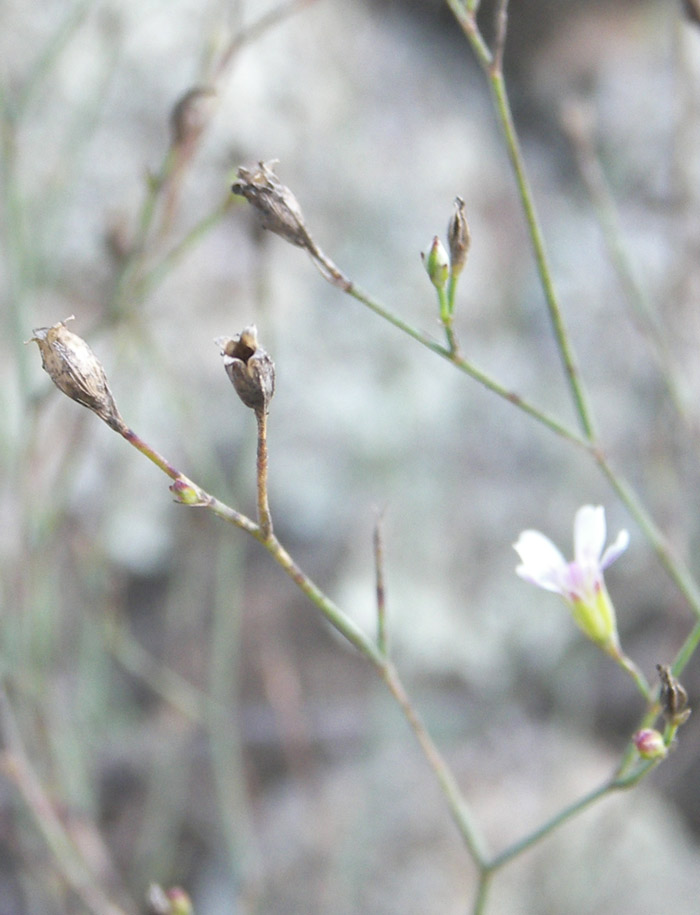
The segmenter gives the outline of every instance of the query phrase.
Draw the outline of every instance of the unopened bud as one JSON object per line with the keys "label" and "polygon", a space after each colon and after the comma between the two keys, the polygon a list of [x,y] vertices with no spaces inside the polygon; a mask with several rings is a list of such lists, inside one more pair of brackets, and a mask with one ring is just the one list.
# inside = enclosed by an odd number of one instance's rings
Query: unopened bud
{"label": "unopened bud", "polygon": [[177,501],[183,504],[192,506],[205,504],[200,491],[184,478],[180,477],[170,485],[169,489],[174,495]]}
{"label": "unopened bud", "polygon": [[664,758],[668,752],[668,748],[665,743],[662,734],[656,730],[648,728],[637,731],[633,737],[633,741],[641,757],[648,760]]}
{"label": "unopened bud", "polygon": [[173,109],[170,118],[170,123],[173,145],[180,146],[197,141],[210,119],[215,93],[212,88],[204,87],[197,87],[189,90],[182,96]]}
{"label": "unopened bud", "polygon": [[188,894],[181,887],[174,887],[165,892],[170,905],[170,915],[192,915],[193,911],[192,903]]}
{"label": "unopened bud", "polygon": [[245,405],[257,411],[267,412],[274,392],[275,372],[274,362],[266,351],[258,345],[256,325],[251,325],[233,338],[219,337],[214,341],[220,346],[226,371],[238,395]]}
{"label": "unopened bud", "polygon": [[272,168],[273,162],[261,162],[256,170],[250,170],[242,166],[237,170],[238,181],[232,185],[232,192],[246,198],[258,211],[263,228],[281,236],[293,244],[314,251],[314,245],[306,228],[303,215],[299,204],[291,190],[279,181]]}
{"label": "unopened bud", "polygon": [[681,684],[673,675],[669,666],[657,664],[657,669],[661,681],[660,700],[664,715],[669,723],[677,727],[685,723],[691,714],[691,710],[687,707],[688,699],[687,692]]}
{"label": "unopened bud", "polygon": [[120,415],[108,385],[103,367],[86,342],[66,328],[64,321],[52,326],[34,329],[31,341],[37,342],[41,355],[43,367],[59,389],[72,399],[90,409],[116,431],[123,432],[126,426]]}
{"label": "unopened bud", "polygon": [[466,262],[471,240],[470,232],[465,213],[465,204],[463,198],[455,197],[455,210],[448,225],[448,240],[450,255],[450,267],[452,275],[456,277],[460,274]]}
{"label": "unopened bud", "polygon": [[428,254],[422,253],[421,256],[427,273],[431,281],[436,288],[441,289],[445,287],[449,273],[449,262],[446,250],[439,237],[435,235]]}

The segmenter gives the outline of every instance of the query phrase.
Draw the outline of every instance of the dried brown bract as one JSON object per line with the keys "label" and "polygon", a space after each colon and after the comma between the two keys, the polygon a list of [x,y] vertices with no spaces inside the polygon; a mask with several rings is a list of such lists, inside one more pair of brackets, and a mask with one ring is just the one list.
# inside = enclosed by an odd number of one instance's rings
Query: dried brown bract
{"label": "dried brown bract", "polygon": [[455,276],[459,276],[466,262],[471,240],[470,232],[465,213],[465,201],[460,197],[455,197],[455,210],[448,225],[448,240],[450,255],[450,271]]}
{"label": "dried brown bract", "polygon": [[220,346],[226,371],[239,397],[245,405],[257,411],[268,412],[269,404],[274,392],[275,376],[274,362],[267,352],[258,344],[256,326],[250,325],[233,338],[219,337],[215,342]]}
{"label": "dried brown bract", "polygon": [[661,683],[660,694],[660,701],[666,719],[673,725],[680,726],[687,720],[691,713],[688,703],[688,696],[684,686],[673,676],[670,666],[658,664],[656,666]]}
{"label": "dried brown bract", "polygon": [[31,341],[37,342],[41,354],[43,367],[60,390],[73,400],[89,408],[116,431],[123,432],[126,426],[120,415],[108,385],[103,367],[86,342],[66,328],[64,321],[52,326],[34,329]]}
{"label": "dried brown bract", "polygon": [[186,92],[180,99],[172,110],[170,121],[173,145],[180,146],[196,141],[209,122],[215,98],[215,90],[208,87],[195,87]]}
{"label": "dried brown bract", "polygon": [[316,248],[306,228],[300,205],[291,190],[279,181],[272,168],[273,162],[268,163],[260,161],[257,170],[250,170],[242,166],[238,170],[238,181],[232,185],[232,193],[245,197],[257,210],[263,227],[287,240],[297,246],[305,248],[314,254]]}

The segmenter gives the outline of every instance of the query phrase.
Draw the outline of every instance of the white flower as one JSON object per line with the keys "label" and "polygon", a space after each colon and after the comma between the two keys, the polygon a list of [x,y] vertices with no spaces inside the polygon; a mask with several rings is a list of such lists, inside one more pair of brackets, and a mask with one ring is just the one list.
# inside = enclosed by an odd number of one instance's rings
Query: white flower
{"label": "white flower", "polygon": [[577,511],[574,523],[574,560],[568,563],[552,541],[537,530],[523,531],[514,546],[522,563],[515,569],[519,576],[537,586],[561,595],[572,611],[575,621],[590,638],[612,654],[619,655],[619,649],[615,613],[604,582],[603,571],[622,554],[629,544],[629,536],[626,530],[620,531],[614,543],[604,549],[606,534],[605,514],[602,506],[584,505]]}

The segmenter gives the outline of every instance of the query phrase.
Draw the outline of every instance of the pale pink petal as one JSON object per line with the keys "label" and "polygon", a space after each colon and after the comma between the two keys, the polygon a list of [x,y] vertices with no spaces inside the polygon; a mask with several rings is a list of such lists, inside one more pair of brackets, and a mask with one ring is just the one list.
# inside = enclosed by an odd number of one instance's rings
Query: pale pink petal
{"label": "pale pink petal", "polygon": [[606,568],[614,562],[628,547],[630,538],[627,530],[621,530],[613,544],[609,545],[603,554],[600,562],[602,570]]}
{"label": "pale pink petal", "polygon": [[600,506],[583,505],[576,513],[574,524],[574,554],[576,562],[582,565],[598,564],[605,543],[606,533],[606,526],[604,508]]}
{"label": "pale pink petal", "polygon": [[521,564],[516,568],[516,573],[525,580],[547,590],[561,593],[561,579],[567,567],[566,561],[551,540],[538,531],[534,530],[525,530],[520,536],[514,547],[521,560]]}

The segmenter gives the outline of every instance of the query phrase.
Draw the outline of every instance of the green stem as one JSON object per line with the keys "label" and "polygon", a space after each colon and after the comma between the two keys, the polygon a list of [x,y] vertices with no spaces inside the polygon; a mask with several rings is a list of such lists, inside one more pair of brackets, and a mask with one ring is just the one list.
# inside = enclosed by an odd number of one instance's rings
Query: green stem
{"label": "green stem", "polygon": [[623,786],[619,784],[616,779],[610,779],[578,800],[563,809],[537,829],[506,848],[488,862],[488,870],[494,871],[521,854],[547,836],[564,823],[591,805],[602,797]]}
{"label": "green stem", "polygon": [[451,771],[438,750],[408,696],[393,665],[386,656],[385,636],[377,645],[316,585],[296,563],[274,534],[222,503],[192,482],[128,428],[124,427],[119,433],[179,485],[178,493],[187,495],[183,502],[205,507],[223,519],[243,529],[263,545],[278,564],[325,617],[328,622],[374,666],[399,706],[413,731],[430,766],[440,785],[457,826],[474,860],[481,866],[486,859],[485,843],[479,834],[468,806]]}
{"label": "green stem", "polygon": [[307,576],[273,534],[265,540],[261,534],[257,532],[256,537],[262,543],[278,564],[320,611],[331,625],[381,671],[385,662],[382,653],[355,623]]}
{"label": "green stem", "polygon": [[514,172],[523,210],[526,220],[536,263],[556,341],[583,432],[590,441],[594,441],[596,436],[591,412],[561,311],[550,268],[540,224],[514,123],[504,79],[501,70],[490,68],[488,74],[495,105],[504,135],[507,149]]}
{"label": "green stem", "polygon": [[700,622],[697,622],[690,633],[686,638],[674,661],[672,668],[674,675],[678,676],[683,670],[696,650],[700,641]]}
{"label": "green stem", "polygon": [[598,449],[594,453],[597,464],[652,546],[661,564],[682,594],[696,616],[700,618],[700,590],[693,576],[683,562],[673,554],[670,544],[644,507],[636,494],[624,478],[614,471],[604,454]]}
{"label": "green stem", "polygon": [[374,532],[375,578],[375,585],[377,609],[377,645],[382,656],[387,656],[388,650],[388,639],[386,615],[386,598],[384,576],[384,550],[382,524],[382,518],[379,514],[376,520]]}
{"label": "green stem", "polygon": [[438,780],[458,829],[473,859],[480,869],[484,868],[488,853],[485,841],[481,835],[453,775],[426,729],[421,718],[410,701],[392,663],[386,660],[380,667],[380,673],[391,694],[399,705],[415,735],[430,766]]}
{"label": "green stem", "polygon": [[516,393],[502,385],[456,352],[442,345],[423,332],[404,320],[395,313],[379,302],[355,284],[350,282],[349,287],[344,289],[346,293],[363,304],[376,314],[442,358],[451,363],[460,371],[472,378],[484,387],[515,406],[561,437],[587,450],[591,450],[591,444],[578,433],[564,425],[556,419],[533,405]]}
{"label": "green stem", "polygon": [[478,887],[473,909],[473,915],[481,915],[485,912],[488,895],[493,874],[491,870],[485,869],[480,872],[479,877]]}
{"label": "green stem", "polygon": [[647,701],[650,699],[651,689],[643,673],[633,661],[627,656],[621,652],[614,656],[618,664],[631,676],[643,698]]}

